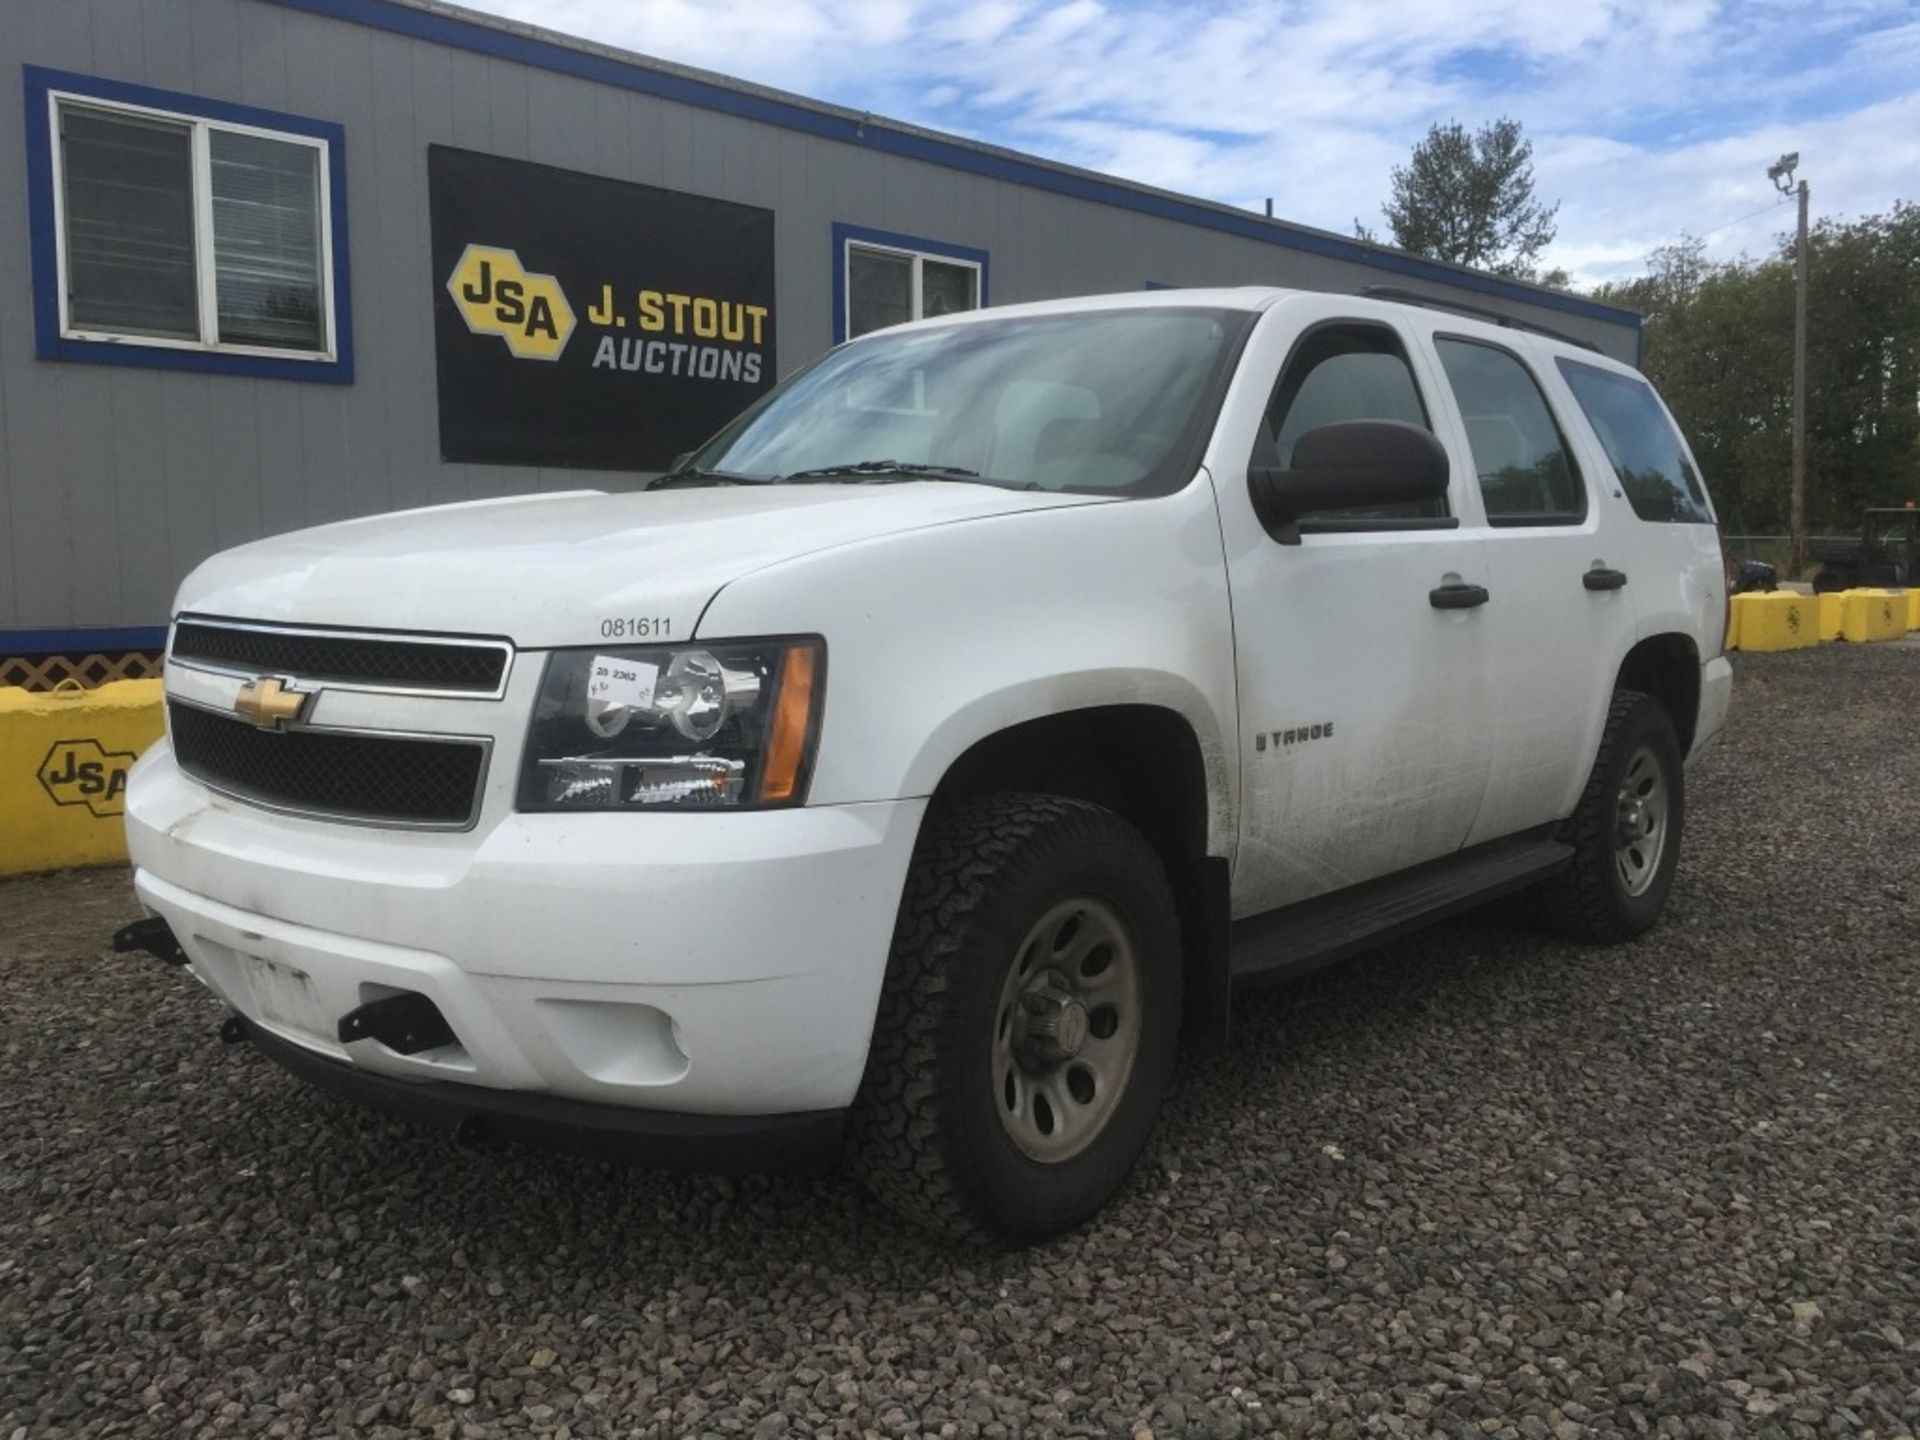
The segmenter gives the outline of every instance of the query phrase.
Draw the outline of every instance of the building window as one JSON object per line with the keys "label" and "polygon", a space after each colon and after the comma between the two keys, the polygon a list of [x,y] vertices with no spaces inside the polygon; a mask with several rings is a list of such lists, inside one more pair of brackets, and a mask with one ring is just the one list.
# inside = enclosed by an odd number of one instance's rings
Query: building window
{"label": "building window", "polygon": [[979,308],[979,265],[965,261],[957,261],[920,252],[908,252],[850,243],[847,248],[847,339],[895,324]]}
{"label": "building window", "polygon": [[34,192],[36,309],[41,356],[335,380],[350,379],[346,314],[341,133],[335,126],[136,87],[29,69],[30,114],[36,120],[30,184]]}
{"label": "building window", "polygon": [[835,341],[850,339],[899,323],[980,308],[985,304],[986,252],[837,225],[835,231],[840,267],[836,288],[841,300],[835,319]]}
{"label": "building window", "polygon": [[74,338],[133,338],[331,356],[324,260],[326,144],[304,138],[249,132],[201,121],[59,98],[57,176],[65,335]]}

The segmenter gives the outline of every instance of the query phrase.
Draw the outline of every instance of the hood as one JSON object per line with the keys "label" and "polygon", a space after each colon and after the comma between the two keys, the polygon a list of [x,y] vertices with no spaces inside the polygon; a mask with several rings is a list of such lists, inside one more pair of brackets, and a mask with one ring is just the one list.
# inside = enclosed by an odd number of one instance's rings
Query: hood
{"label": "hood", "polygon": [[636,634],[690,637],[707,603],[727,581],[794,557],[901,532],[1040,509],[1108,502],[1104,497],[1021,491],[953,482],[909,482],[878,485],[829,484],[707,487],[619,493],[583,491],[453,504],[331,524],[249,544],[215,556],[196,569],[180,588],[175,610],[241,619],[350,627],[505,636],[523,648],[583,645]]}

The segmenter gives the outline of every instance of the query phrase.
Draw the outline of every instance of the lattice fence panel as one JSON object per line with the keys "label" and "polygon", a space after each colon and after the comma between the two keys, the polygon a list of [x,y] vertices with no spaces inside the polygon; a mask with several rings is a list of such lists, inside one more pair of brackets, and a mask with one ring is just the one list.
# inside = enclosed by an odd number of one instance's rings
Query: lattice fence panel
{"label": "lattice fence panel", "polygon": [[116,680],[154,678],[161,674],[162,653],[158,651],[129,651],[125,652],[27,656],[0,656],[0,686],[16,686],[35,691],[50,691],[70,681],[87,688],[94,688]]}

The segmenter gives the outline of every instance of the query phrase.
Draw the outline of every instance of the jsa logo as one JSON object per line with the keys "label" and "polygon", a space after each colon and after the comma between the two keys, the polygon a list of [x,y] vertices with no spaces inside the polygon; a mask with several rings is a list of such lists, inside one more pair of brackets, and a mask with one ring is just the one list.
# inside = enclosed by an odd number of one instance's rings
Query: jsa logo
{"label": "jsa logo", "polygon": [[131,752],[108,752],[94,739],[56,741],[38,771],[38,779],[56,805],[85,805],[94,816],[105,818],[122,814],[128,772],[138,756]]}
{"label": "jsa logo", "polygon": [[446,285],[470,331],[501,336],[514,357],[557,361],[576,325],[575,314],[554,275],[526,273],[515,250],[469,244],[463,252]]}

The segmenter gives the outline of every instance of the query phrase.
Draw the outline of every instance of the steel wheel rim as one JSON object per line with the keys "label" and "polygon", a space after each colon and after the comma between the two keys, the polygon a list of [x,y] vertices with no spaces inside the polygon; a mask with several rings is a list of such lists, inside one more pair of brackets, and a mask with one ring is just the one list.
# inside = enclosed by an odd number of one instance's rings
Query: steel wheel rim
{"label": "steel wheel rim", "polygon": [[992,1100],[1003,1129],[1022,1154],[1041,1163],[1062,1163],[1080,1154],[1104,1132],[1128,1087],[1143,1031],[1141,968],[1138,952],[1113,907],[1090,897],[1075,897],[1050,907],[1016,947],[992,1021]]}
{"label": "steel wheel rim", "polygon": [[1629,761],[1617,798],[1614,861],[1619,878],[1627,897],[1637,897],[1649,890],[1659,870],[1667,843],[1670,813],[1670,790],[1663,765],[1653,749],[1643,746],[1635,751]]}

